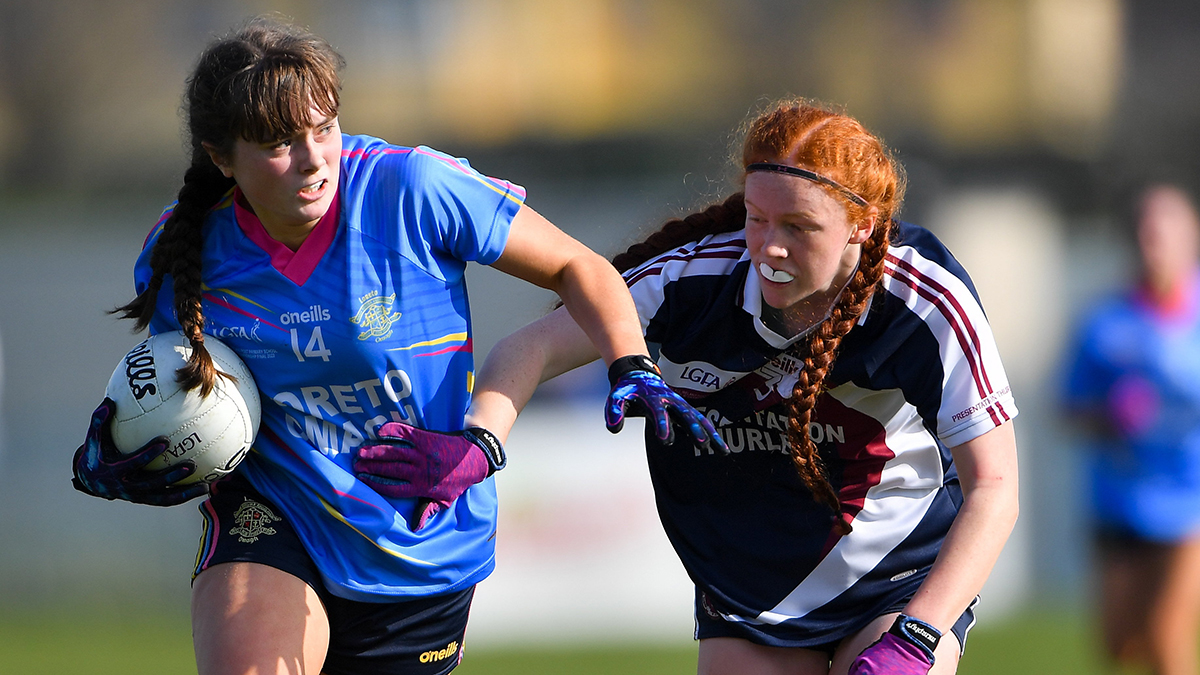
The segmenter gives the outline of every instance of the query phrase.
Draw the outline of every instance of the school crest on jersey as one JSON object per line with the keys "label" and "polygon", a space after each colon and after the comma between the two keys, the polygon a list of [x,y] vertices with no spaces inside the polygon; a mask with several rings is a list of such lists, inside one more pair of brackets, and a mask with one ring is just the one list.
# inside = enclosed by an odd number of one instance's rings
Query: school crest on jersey
{"label": "school crest on jersey", "polygon": [[272,523],[280,520],[269,508],[258,502],[245,497],[243,504],[238,507],[234,514],[235,525],[228,533],[238,536],[240,543],[251,543],[256,542],[259,536],[276,534],[276,530],[268,526]]}
{"label": "school crest on jersey", "polygon": [[359,299],[360,307],[356,315],[350,319],[352,323],[365,329],[358,337],[359,341],[374,337],[376,342],[382,341],[392,334],[392,325],[401,317],[401,312],[392,312],[396,297],[396,293],[385,297],[377,291],[372,291]]}

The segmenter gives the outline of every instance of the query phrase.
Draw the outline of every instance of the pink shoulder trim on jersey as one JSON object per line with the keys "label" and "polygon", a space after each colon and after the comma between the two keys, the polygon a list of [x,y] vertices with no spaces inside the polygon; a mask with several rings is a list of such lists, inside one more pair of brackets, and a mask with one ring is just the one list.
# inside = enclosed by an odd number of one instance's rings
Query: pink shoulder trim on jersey
{"label": "pink shoulder trim on jersey", "polygon": [[505,180],[484,175],[469,169],[454,160],[419,148],[397,147],[384,146],[386,147],[361,148],[352,150],[343,150],[342,157],[354,159],[377,154],[417,154],[430,157],[439,161],[459,172],[483,183],[493,190],[507,198],[522,204],[527,195],[526,191],[522,187]]}
{"label": "pink shoulder trim on jersey", "polygon": [[[885,261],[887,270],[893,278],[909,287],[921,297],[932,304],[943,316],[952,329],[968,363],[981,399],[987,401],[994,391],[984,367],[980,340],[965,310],[948,289],[907,261],[888,252]],[[994,405],[990,405],[986,408],[997,426],[1011,419],[1000,402],[996,401]]]}
{"label": "pink shoulder trim on jersey", "polygon": [[430,157],[443,163],[455,170],[479,181],[494,191],[511,200],[520,203],[527,197],[524,189],[508,181],[484,175],[464,166],[459,162],[449,158],[417,148],[412,148],[413,153]]}
{"label": "pink shoulder trim on jersey", "polygon": [[380,154],[407,154],[412,152],[412,148],[403,148],[399,147],[383,146],[384,147],[362,148],[342,151],[342,157],[354,159],[360,158],[366,156]]}
{"label": "pink shoulder trim on jersey", "polygon": [[338,230],[340,194],[336,193],[328,210],[298,249],[293,251],[283,244],[270,237],[239,189],[235,189],[234,202],[236,220],[239,227],[248,238],[270,256],[272,266],[295,284],[302,285],[307,281],[333,242]]}

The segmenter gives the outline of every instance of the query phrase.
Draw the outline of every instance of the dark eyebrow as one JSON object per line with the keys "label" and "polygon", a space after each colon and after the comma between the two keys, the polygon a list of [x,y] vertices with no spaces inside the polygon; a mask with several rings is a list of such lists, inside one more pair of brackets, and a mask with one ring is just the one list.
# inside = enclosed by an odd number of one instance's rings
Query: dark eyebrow
{"label": "dark eyebrow", "polygon": [[[809,220],[816,220],[815,216],[810,212],[789,212],[781,214],[782,216]],[[761,211],[762,209],[756,205],[750,200],[748,198],[744,198],[744,202],[747,207],[753,207],[756,209]]]}

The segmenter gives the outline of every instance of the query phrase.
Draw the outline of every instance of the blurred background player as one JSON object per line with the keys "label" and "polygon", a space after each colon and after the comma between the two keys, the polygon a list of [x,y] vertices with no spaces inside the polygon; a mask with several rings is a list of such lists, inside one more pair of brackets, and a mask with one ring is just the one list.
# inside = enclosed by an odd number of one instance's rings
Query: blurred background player
{"label": "blurred background player", "polygon": [[[182,329],[194,348],[188,365],[178,373],[185,387],[208,391],[215,377],[204,336],[220,333],[248,365],[262,394],[264,420],[250,455],[200,506],[205,525],[192,590],[193,639],[199,673],[445,673],[458,665],[474,585],[494,568],[496,497],[491,475],[505,464],[502,445],[513,420],[470,405],[474,362],[463,272],[467,261],[477,261],[557,292],[610,364],[647,354],[633,304],[613,267],[525,206],[521,187],[479,174],[465,162],[424,147],[401,147],[367,136],[342,135],[338,120],[341,58],[322,38],[278,21],[261,19],[208,46],[187,83],[186,106],[192,159],[177,199],[148,237],[135,269],[137,297],[120,310],[152,333]],[[127,459],[118,456],[107,431],[113,405],[107,398],[97,410],[74,463],[75,487],[95,496],[161,505],[177,504],[206,492],[207,485],[171,486],[190,465],[153,474],[137,469],[166,449],[158,438]],[[670,432],[662,395],[658,376],[641,372],[613,395],[657,418],[655,426]],[[389,452],[416,443],[422,449],[420,465],[393,462]],[[696,415],[680,399],[669,413]],[[703,439],[699,417],[682,421]]]}
{"label": "blurred background player", "polygon": [[1137,194],[1133,215],[1140,272],[1137,285],[1095,306],[1079,329],[1066,384],[1066,403],[1092,439],[1091,485],[1103,638],[1110,657],[1121,663],[1148,663],[1157,675],[1195,675],[1199,672],[1197,634],[1200,627],[1200,275],[1200,221],[1192,198],[1176,184],[1152,184]]}
{"label": "blurred background player", "polygon": [[[613,260],[624,273],[665,381],[709,417],[732,452],[669,447],[647,434],[647,456],[663,527],[696,586],[695,611],[700,673],[897,674],[955,672],[980,590],[1015,523],[1018,506],[1016,447],[1011,419],[1017,412],[982,308],[967,274],[932,233],[894,219],[905,191],[901,169],[878,139],[848,116],[802,101],[784,100],[750,122],[738,166],[744,191],[676,221]],[[533,372],[547,379],[599,356],[579,328],[561,308],[496,345],[480,372],[480,386],[515,418],[538,384]]]}

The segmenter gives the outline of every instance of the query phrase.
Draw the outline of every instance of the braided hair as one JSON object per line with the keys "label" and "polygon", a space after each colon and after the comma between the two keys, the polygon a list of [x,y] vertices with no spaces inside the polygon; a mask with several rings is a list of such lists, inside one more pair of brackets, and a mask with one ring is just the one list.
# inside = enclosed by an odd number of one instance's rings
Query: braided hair
{"label": "braided hair", "polygon": [[[905,181],[902,169],[882,142],[852,117],[802,99],[780,100],[746,124],[740,159],[743,181],[747,166],[760,162],[782,163],[811,170],[835,181],[866,201],[866,206],[855,203],[842,192],[825,184],[821,187],[844,204],[850,223],[861,223],[875,215],[872,233],[861,246],[859,265],[826,318],[790,349],[804,364],[790,398],[785,403],[788,414],[787,434],[793,461],[802,481],[818,502],[828,505],[838,517],[835,522],[840,533],[847,534],[851,529],[849,521],[841,515],[841,501],[830,483],[809,428],[826,377],[832,369],[841,341],[858,320],[884,275],[884,262],[890,241],[892,218],[902,203]],[[737,192],[722,201],[683,218],[670,220],[657,232],[612,259],[615,266],[623,272],[661,253],[710,235],[744,228],[746,215],[743,192]]]}
{"label": "braided hair", "polygon": [[230,157],[237,139],[262,142],[290,136],[308,125],[313,107],[332,118],[339,109],[340,71],[345,61],[326,41],[299,28],[268,18],[257,18],[227,37],[216,40],[204,51],[187,82],[184,100],[191,156],[177,199],[150,254],[151,277],[146,288],[133,300],[113,311],[122,317],[135,320],[134,331],[146,330],[153,317],[160,289],[167,275],[171,276],[175,314],[193,349],[187,364],[176,373],[184,390],[198,389],[206,396],[215,385],[216,369],[204,344],[202,300],[202,228],[207,214],[235,185],[234,179],[226,177],[209,156],[210,150],[219,157]]}

